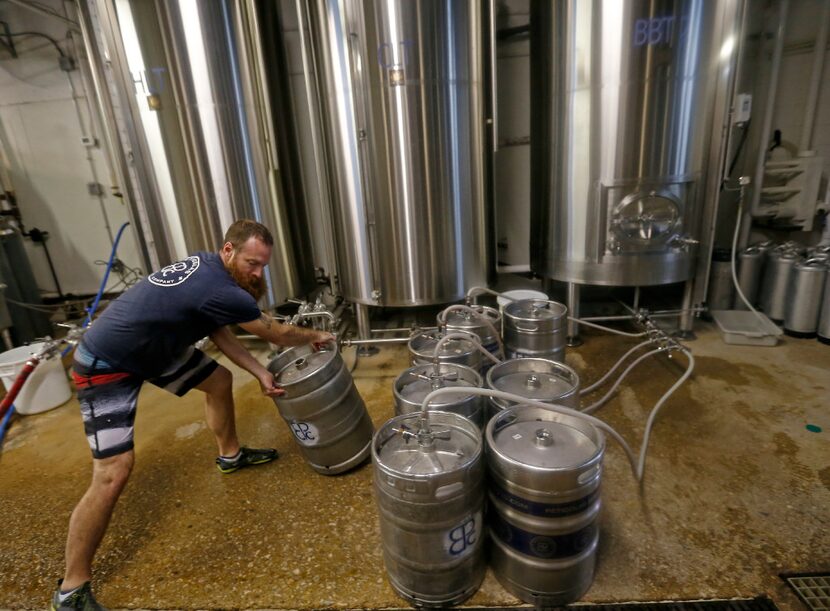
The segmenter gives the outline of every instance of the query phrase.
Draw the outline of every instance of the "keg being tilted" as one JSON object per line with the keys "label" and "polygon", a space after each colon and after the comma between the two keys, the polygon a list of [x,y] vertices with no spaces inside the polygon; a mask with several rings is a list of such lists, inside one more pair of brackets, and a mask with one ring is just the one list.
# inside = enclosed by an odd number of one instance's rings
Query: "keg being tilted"
{"label": "keg being tilted", "polygon": [[[506,361],[494,366],[487,372],[486,381],[488,388],[518,395],[530,399],[559,404],[578,409],[580,401],[579,397],[580,383],[578,374],[565,364],[550,360],[535,358],[525,358]],[[488,404],[488,420],[500,411],[513,403],[499,398],[491,397]]]}
{"label": "keg being tilted", "polygon": [[[442,345],[438,357],[440,363],[454,363],[467,366],[480,372],[483,357],[472,339],[454,339],[449,340]],[[426,333],[422,332],[412,336],[408,343],[411,366],[433,363],[435,347],[444,335],[439,333]]]}
{"label": "keg being tilted", "polygon": [[582,419],[533,406],[513,406],[501,412],[488,423],[485,432],[489,507],[487,520],[491,535],[491,565],[496,576],[506,589],[521,599],[542,608],[564,606],[579,599],[589,588],[593,580],[599,533],[597,522],[600,506],[599,491],[605,442],[603,433]]}
{"label": "keg being tilted", "polygon": [[505,354],[507,359],[534,357],[550,359],[555,361],[564,362],[567,339],[567,307],[559,302],[538,299],[517,300],[506,305],[503,311],[504,342]]}
{"label": "keg being tilted", "polygon": [[375,492],[379,513],[384,560],[390,583],[399,594],[416,606],[443,607],[459,604],[475,592],[484,576],[483,540],[484,468],[481,432],[471,421],[459,415],[430,410],[425,419],[418,413],[396,416],[383,425],[374,436],[372,447]]}
{"label": "keg being tilted", "polygon": [[[431,392],[440,388],[459,387],[481,388],[483,382],[481,376],[469,367],[452,363],[438,363],[440,364],[419,365],[406,370],[396,379],[393,388],[396,415],[411,413],[420,411],[424,398]],[[472,420],[479,428],[483,430],[485,410],[481,407],[483,402],[481,396],[460,394],[436,398],[430,402],[429,409],[460,414]]]}
{"label": "keg being tilted", "polygon": [[277,385],[285,390],[285,394],[274,399],[282,418],[286,421],[306,461],[317,472],[329,475],[340,473],[360,464],[369,456],[374,428],[363,401],[354,384],[352,377],[338,351],[334,342],[317,352],[309,345],[299,346],[285,351],[269,363],[268,370],[274,374]]}

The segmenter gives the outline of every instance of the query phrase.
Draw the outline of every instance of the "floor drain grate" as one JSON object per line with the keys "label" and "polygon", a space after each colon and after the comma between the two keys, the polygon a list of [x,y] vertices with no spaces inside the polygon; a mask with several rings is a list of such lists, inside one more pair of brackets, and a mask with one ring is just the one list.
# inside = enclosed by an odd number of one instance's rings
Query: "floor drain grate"
{"label": "floor drain grate", "polygon": [[785,581],[796,593],[801,600],[813,611],[830,611],[830,574],[824,573],[806,573],[802,574],[783,574],[781,576]]}
{"label": "floor drain grate", "polygon": [[[771,599],[765,596],[760,596],[752,599],[691,600],[650,602],[631,602],[590,604],[578,603],[564,607],[558,607],[562,611],[778,611],[777,607]],[[521,611],[535,609],[532,607],[468,607],[459,609],[459,611]]]}

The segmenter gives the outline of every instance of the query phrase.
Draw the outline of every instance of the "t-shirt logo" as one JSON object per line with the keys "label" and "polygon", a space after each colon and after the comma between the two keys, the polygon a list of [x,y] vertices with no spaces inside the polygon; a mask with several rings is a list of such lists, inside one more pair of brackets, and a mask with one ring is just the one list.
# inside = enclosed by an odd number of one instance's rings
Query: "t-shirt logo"
{"label": "t-shirt logo", "polygon": [[184,260],[176,262],[161,269],[155,272],[148,277],[149,281],[158,286],[166,287],[179,285],[189,278],[199,267],[200,263],[200,259],[196,256],[191,256]]}

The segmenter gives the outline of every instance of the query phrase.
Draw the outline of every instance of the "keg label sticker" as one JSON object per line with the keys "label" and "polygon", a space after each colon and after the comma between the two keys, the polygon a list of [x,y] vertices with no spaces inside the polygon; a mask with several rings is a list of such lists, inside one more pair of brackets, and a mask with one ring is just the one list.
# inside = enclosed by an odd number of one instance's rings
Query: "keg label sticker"
{"label": "keg label sticker", "polygon": [[319,441],[319,431],[312,423],[294,421],[290,423],[290,429],[299,443],[305,446],[315,446]]}
{"label": "keg label sticker", "polygon": [[444,538],[444,548],[446,553],[450,556],[456,558],[464,556],[472,552],[477,546],[481,532],[482,518],[481,512],[478,512],[473,515],[469,516],[460,524],[447,532]]}
{"label": "keg label sticker", "polygon": [[599,487],[590,494],[572,502],[558,504],[534,502],[512,494],[494,482],[490,482],[490,490],[494,497],[512,508],[525,514],[542,517],[563,517],[577,514],[583,512],[596,502],[599,496]]}
{"label": "keg label sticker", "polygon": [[148,279],[151,283],[158,286],[167,287],[175,286],[181,284],[191,276],[200,267],[200,259],[196,256],[190,256],[187,259],[173,263],[150,275]]}
{"label": "keg label sticker", "polygon": [[562,559],[578,555],[590,547],[598,535],[598,528],[596,521],[577,531],[561,535],[544,535],[523,530],[508,522],[497,512],[493,512],[489,519],[491,532],[508,546],[523,554],[533,557],[544,559]]}

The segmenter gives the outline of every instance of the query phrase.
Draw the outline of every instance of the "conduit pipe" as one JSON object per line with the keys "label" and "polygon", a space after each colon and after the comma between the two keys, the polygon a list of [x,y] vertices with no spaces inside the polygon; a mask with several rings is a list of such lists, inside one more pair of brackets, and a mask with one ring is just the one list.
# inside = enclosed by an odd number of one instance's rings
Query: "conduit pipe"
{"label": "conduit pipe", "polygon": [[637,333],[633,333],[621,331],[605,326],[600,325],[589,322],[584,319],[580,319],[568,316],[568,320],[578,325],[582,325],[594,328],[615,334],[628,337],[643,337],[649,333],[646,331]]}

